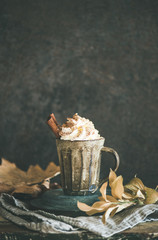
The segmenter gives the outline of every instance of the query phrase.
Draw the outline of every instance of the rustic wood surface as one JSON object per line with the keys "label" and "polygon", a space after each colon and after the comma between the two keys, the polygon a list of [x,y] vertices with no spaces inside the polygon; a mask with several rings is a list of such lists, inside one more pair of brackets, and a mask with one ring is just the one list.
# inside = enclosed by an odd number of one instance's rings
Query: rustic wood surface
{"label": "rustic wood surface", "polygon": [[[52,240],[58,240],[58,239],[62,240],[66,240],[70,239],[75,240],[88,240],[86,239],[95,240],[100,240],[104,238],[88,232],[82,231],[78,231],[77,233],[67,234],[60,233],[52,234],[43,234],[38,232],[30,231],[23,227],[20,227],[8,221],[1,217],[0,218],[0,240]],[[158,222],[149,222],[147,223],[142,223],[138,225],[131,229],[125,231],[121,233],[115,235],[107,239],[112,240],[127,240],[148,239],[158,239]]]}

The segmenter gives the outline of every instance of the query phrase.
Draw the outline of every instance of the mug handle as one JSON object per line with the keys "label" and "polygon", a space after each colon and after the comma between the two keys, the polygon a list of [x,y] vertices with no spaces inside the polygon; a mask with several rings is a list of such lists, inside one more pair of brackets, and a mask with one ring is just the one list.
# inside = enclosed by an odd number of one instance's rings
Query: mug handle
{"label": "mug handle", "polygon": [[104,152],[112,153],[114,155],[115,159],[115,167],[113,171],[116,172],[118,168],[120,163],[120,159],[118,153],[112,148],[106,147],[102,147],[101,151],[106,151]]}
{"label": "mug handle", "polygon": [[[102,146],[101,151],[109,152],[107,153],[112,153],[114,156],[115,163],[115,167],[113,171],[116,172],[118,168],[120,163],[120,159],[118,154],[113,148],[107,147],[103,147]],[[99,181],[99,182],[98,186],[94,185],[91,186],[89,190],[92,194],[93,193],[96,192],[99,187],[105,182],[108,180],[108,177],[107,177],[103,179]]]}

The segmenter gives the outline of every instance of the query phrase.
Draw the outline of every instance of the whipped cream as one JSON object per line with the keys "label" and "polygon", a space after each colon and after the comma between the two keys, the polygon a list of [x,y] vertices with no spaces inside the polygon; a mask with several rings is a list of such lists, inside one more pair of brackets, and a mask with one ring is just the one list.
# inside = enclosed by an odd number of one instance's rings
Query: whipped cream
{"label": "whipped cream", "polygon": [[70,141],[79,140],[91,140],[100,139],[101,137],[98,131],[99,130],[96,130],[93,123],[89,120],[81,117],[76,113],[77,114],[74,114],[72,118],[67,118],[67,122],[61,126],[59,133],[60,137],[60,139],[65,140],[72,140]]}

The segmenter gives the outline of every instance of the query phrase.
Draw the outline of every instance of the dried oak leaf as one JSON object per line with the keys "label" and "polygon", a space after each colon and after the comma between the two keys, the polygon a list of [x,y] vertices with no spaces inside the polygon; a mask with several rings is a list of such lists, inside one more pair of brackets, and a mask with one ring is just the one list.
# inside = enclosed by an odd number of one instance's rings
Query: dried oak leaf
{"label": "dried oak leaf", "polygon": [[18,198],[26,198],[24,199],[28,198],[26,199],[30,198],[34,198],[38,196],[41,192],[43,192],[41,188],[41,185],[35,184],[36,185],[29,186],[25,185],[27,186],[21,186],[16,188],[12,193],[12,195],[13,195]]}
{"label": "dried oak leaf", "polygon": [[49,179],[54,177],[60,173],[60,168],[55,163],[51,162],[49,164],[45,170],[41,169],[42,168],[38,165],[33,166],[31,165],[26,172],[18,168],[15,164],[10,162],[3,158],[0,167],[0,193],[10,193],[14,195],[26,195],[30,196],[35,197],[45,190],[43,189],[48,189],[49,187]]}
{"label": "dried oak leaf", "polygon": [[0,183],[0,193],[11,193],[14,189],[14,187],[10,185],[4,183]]}

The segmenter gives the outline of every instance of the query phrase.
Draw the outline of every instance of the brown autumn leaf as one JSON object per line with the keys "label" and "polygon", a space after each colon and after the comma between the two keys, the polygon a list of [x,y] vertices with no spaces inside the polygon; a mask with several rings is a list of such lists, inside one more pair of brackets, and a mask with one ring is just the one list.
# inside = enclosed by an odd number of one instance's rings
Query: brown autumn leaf
{"label": "brown autumn leaf", "polygon": [[111,187],[111,193],[114,198],[118,199],[122,199],[122,196],[124,192],[123,181],[123,177],[121,176],[119,176],[112,182]]}
{"label": "brown autumn leaf", "polygon": [[149,204],[156,203],[158,200],[158,192],[155,190],[151,188],[145,187],[145,196],[146,194],[145,204]]}
{"label": "brown autumn leaf", "polygon": [[50,188],[49,187],[49,179],[54,177],[60,173],[60,168],[55,163],[51,162],[49,164],[45,170],[44,170],[38,165],[33,166],[31,165],[26,172],[18,168],[15,164],[10,162],[3,158],[0,167],[0,193],[10,193],[14,195],[26,195],[30,196],[35,197],[46,189]]}
{"label": "brown autumn leaf", "polygon": [[92,206],[88,206],[87,204],[79,202],[77,204],[78,208],[82,211],[86,212],[86,214],[91,215],[98,213],[104,213],[102,217],[102,222],[105,224],[108,218],[113,216],[117,213],[131,206],[136,205],[141,205],[155,203],[158,201],[158,196],[157,187],[155,190],[144,186],[143,182],[138,178],[133,178],[127,185],[123,186],[123,178],[124,177],[120,176],[117,177],[116,173],[112,170],[110,170],[109,177],[109,185],[111,188],[111,192],[112,196],[108,195],[106,195],[107,191],[107,182],[102,185],[100,189],[100,191],[102,195],[99,199],[100,201],[99,202],[95,202]]}
{"label": "brown autumn leaf", "polygon": [[117,177],[116,173],[111,169],[110,168],[109,179],[109,186],[111,187],[112,184]]}
{"label": "brown autumn leaf", "polygon": [[91,206],[86,205],[88,204],[82,203],[78,201],[77,204],[78,208],[82,211],[86,212],[87,215],[92,215],[98,213],[104,212],[105,211],[112,205],[111,202],[99,201],[96,202]]}
{"label": "brown autumn leaf", "polygon": [[117,210],[118,206],[116,205],[117,206],[112,206],[108,208],[106,212],[103,214],[102,219],[103,224],[105,224],[108,218],[114,216]]}
{"label": "brown autumn leaf", "polygon": [[10,185],[4,183],[0,183],[0,193],[11,193],[14,189],[14,187]]}
{"label": "brown autumn leaf", "polygon": [[144,190],[144,186],[145,187],[142,181],[140,181],[142,180],[136,177],[135,177],[133,178],[132,178],[130,182],[124,186],[125,190],[125,191],[129,190],[133,192],[137,191],[139,189],[140,190]]}
{"label": "brown autumn leaf", "polygon": [[158,200],[158,192],[154,189],[146,187],[141,180],[142,179],[140,179],[136,177],[134,177],[129,183],[124,186],[126,192],[131,191],[131,192],[133,196],[133,198],[139,198],[143,204],[149,204],[156,203]]}
{"label": "brown autumn leaf", "polygon": [[109,182],[106,182],[101,186],[100,191],[102,195],[103,200],[106,200],[106,191],[108,183]]}
{"label": "brown autumn leaf", "polygon": [[18,198],[18,197],[23,198],[34,198],[38,196],[42,191],[43,190],[40,185],[36,184],[35,185],[29,186],[25,185],[27,186],[20,186],[15,189],[12,193],[12,195]]}

